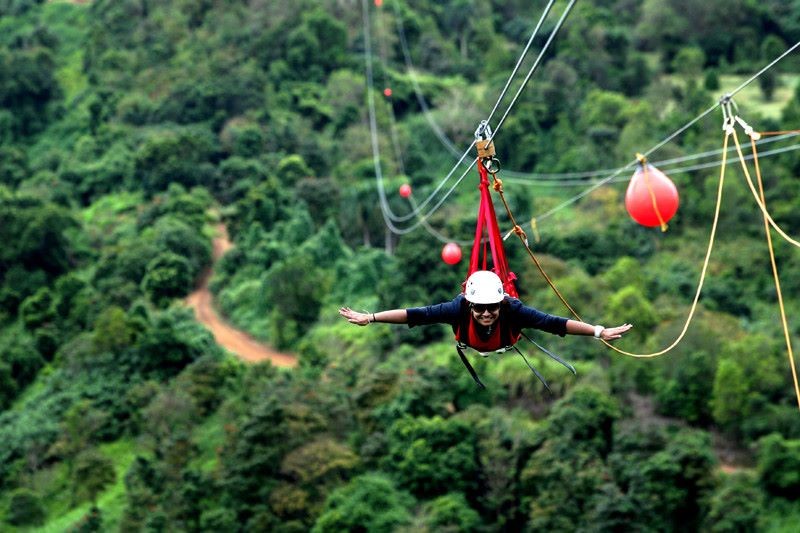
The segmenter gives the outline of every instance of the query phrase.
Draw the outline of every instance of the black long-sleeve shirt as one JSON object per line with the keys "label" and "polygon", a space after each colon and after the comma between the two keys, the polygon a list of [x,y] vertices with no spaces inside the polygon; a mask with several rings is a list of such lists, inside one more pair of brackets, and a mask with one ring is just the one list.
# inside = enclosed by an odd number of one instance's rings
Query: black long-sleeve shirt
{"label": "black long-sleeve shirt", "polygon": [[[525,305],[516,298],[506,297],[504,301],[505,305],[501,306],[501,316],[498,320],[508,320],[512,330],[520,331],[525,328],[532,328],[562,336],[566,336],[566,328],[567,318],[551,315]],[[408,327],[440,323],[450,324],[455,331],[461,321],[462,313],[470,313],[469,308],[463,303],[465,299],[463,294],[459,294],[452,301],[428,306],[407,309]]]}

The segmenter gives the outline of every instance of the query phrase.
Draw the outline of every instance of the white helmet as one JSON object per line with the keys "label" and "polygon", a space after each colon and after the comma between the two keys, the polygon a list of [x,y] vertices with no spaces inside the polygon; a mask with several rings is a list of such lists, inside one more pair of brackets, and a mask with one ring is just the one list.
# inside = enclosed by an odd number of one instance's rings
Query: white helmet
{"label": "white helmet", "polygon": [[492,271],[475,271],[467,280],[465,288],[465,297],[467,301],[477,304],[492,304],[501,302],[505,296],[502,282],[498,275]]}

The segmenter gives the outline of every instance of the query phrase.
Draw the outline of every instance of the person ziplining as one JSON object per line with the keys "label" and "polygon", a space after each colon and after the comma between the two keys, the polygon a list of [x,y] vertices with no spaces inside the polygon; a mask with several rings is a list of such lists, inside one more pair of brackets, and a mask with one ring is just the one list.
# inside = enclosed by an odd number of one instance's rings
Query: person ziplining
{"label": "person ziplining", "polygon": [[[466,368],[479,386],[483,385],[463,352],[464,348],[471,348],[485,356],[492,352],[503,352],[513,348],[520,354],[537,377],[547,386],[546,381],[515,346],[526,328],[537,329],[561,336],[570,335],[592,336],[606,342],[618,339],[633,327],[629,324],[607,328],[602,326],[548,314],[532,307],[525,306],[518,298],[515,274],[509,269],[489,189],[488,173],[496,174],[499,167],[491,137],[491,131],[484,121],[475,133],[477,139],[480,200],[469,269],[462,292],[451,301],[420,307],[387,310],[370,313],[359,312],[347,307],[340,307],[339,314],[353,324],[363,326],[376,322],[403,324],[413,327],[420,325],[449,324],[455,335],[457,351]],[[531,340],[541,350],[574,372],[573,367]],[[495,178],[495,189],[500,181]]]}
{"label": "person ziplining", "polygon": [[447,324],[452,327],[458,344],[459,354],[476,382],[482,386],[475,373],[464,357],[462,349],[469,346],[485,356],[494,351],[504,351],[512,348],[522,334],[523,329],[532,328],[561,336],[570,335],[590,336],[607,341],[619,339],[633,327],[630,323],[608,328],[601,325],[595,325],[545,313],[532,307],[525,306],[520,300],[506,293],[498,275],[492,271],[478,270],[467,279],[465,292],[457,295],[452,301],[421,307],[388,310],[366,313],[355,311],[347,307],[340,308],[339,314],[353,324],[364,326],[373,323],[406,324],[410,327],[435,324]]}

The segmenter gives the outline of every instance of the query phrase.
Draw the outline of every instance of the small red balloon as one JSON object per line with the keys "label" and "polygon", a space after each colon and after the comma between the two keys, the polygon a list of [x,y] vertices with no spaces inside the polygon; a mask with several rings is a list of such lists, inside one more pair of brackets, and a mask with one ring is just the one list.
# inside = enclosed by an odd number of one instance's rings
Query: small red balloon
{"label": "small red balloon", "polygon": [[666,224],[675,214],[679,205],[679,197],[677,189],[673,182],[659,170],[648,163],[639,165],[632,177],[626,192],[625,203],[627,211],[636,222],[647,227],[662,226],[662,229],[666,229]]}
{"label": "small red balloon", "polygon": [[382,6],[382,0],[374,0],[374,2],[375,6],[380,7]]}
{"label": "small red balloon", "polygon": [[399,191],[400,196],[404,198],[408,198],[411,194],[412,190],[409,184],[404,184],[400,186]]}
{"label": "small red balloon", "polygon": [[455,243],[451,242],[444,245],[441,254],[443,261],[449,265],[454,265],[460,262],[462,256],[462,252],[460,246]]}
{"label": "small red balloon", "polygon": [[383,90],[383,92],[384,96],[389,97],[393,96],[392,95],[392,89],[388,87]]}

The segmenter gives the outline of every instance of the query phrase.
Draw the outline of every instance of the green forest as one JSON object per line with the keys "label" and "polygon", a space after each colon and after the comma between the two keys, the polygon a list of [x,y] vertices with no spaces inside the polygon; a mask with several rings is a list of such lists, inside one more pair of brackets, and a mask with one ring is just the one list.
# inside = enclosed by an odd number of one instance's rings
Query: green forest
{"label": "green forest", "polygon": [[[800,0],[88,0],[78,1],[0,0],[0,278],[0,530],[6,532],[364,532],[636,531],[795,532],[800,521],[800,407],[789,345],[800,346],[800,195],[800,50]],[[339,317],[340,306],[368,312],[449,302],[461,291],[472,246],[479,198],[473,133],[491,113],[505,196],[538,261],[564,298],[589,324],[635,325],[614,347],[639,355],[675,347],[659,357],[637,358],[620,354],[589,337],[529,332],[534,340],[576,366],[575,375],[524,340],[518,346],[549,383],[549,392],[514,352],[469,358],[487,389],[478,388],[458,358],[449,326],[356,325]],[[681,202],[666,231],[640,226],[626,212],[625,193],[636,155],[656,148],[647,158],[674,180]],[[215,308],[227,322],[266,345],[297,358],[296,368],[247,363],[219,345],[186,302],[208,268]],[[758,141],[766,207],[785,237],[767,228],[731,140],[722,190],[723,100],[756,132],[791,132]],[[504,244],[523,302],[547,313],[571,317],[515,235]],[[211,239],[224,225],[234,247],[215,261]],[[449,266],[441,256],[446,241],[462,242],[462,262]],[[501,231],[514,226],[493,191]],[[751,139],[736,125],[744,154],[752,156]],[[776,291],[767,232],[780,276]],[[691,308],[701,278],[704,284],[695,313]],[[397,194],[402,185],[413,187],[410,199]]]}

